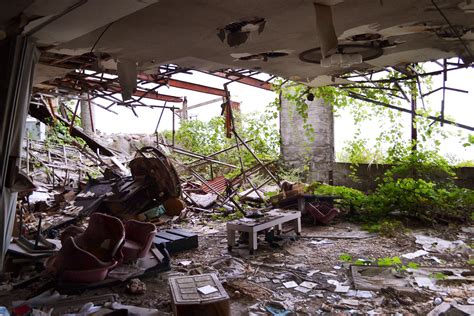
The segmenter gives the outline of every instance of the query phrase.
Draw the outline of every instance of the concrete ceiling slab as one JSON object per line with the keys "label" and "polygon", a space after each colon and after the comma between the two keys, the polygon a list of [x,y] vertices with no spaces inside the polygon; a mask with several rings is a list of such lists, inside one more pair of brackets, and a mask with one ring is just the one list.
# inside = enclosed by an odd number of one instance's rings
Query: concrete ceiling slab
{"label": "concrete ceiling slab", "polygon": [[[354,70],[336,67],[324,68],[318,64],[305,62],[298,57],[301,52],[318,47],[320,40],[317,36],[315,15],[312,1],[300,0],[244,0],[231,2],[216,0],[165,0],[149,5],[151,0],[142,3],[146,7],[128,15],[123,4],[125,0],[118,1],[106,0],[89,0],[88,7],[83,6],[36,34],[39,44],[57,45],[49,51],[71,55],[79,55],[90,51],[95,43],[94,52],[106,53],[119,60],[123,59],[135,61],[140,70],[152,69],[158,65],[172,63],[204,70],[217,70],[225,68],[242,68],[253,69],[286,78],[296,78],[300,81],[319,85],[335,75]],[[349,1],[331,1],[335,32],[340,43],[352,43],[366,45],[379,45],[383,50],[382,56],[354,66],[358,69],[396,65],[401,62],[414,62],[454,56],[467,56],[467,52],[460,42],[449,36],[449,29],[446,22],[429,0],[413,1],[409,0],[389,1],[359,0]],[[463,37],[472,50],[473,44],[471,33],[474,28],[474,20],[467,3],[453,0],[436,0],[452,24],[463,32]],[[270,55],[275,58],[235,58],[235,56],[263,55]],[[230,42],[224,39],[236,30],[244,34],[238,33],[236,41]],[[106,29],[104,25],[118,17],[123,16]],[[272,52],[289,52],[276,58]],[[135,8],[139,9],[139,1],[133,1]],[[314,80],[319,76],[326,76],[324,80]]]}
{"label": "concrete ceiling slab", "polygon": [[42,0],[34,2],[24,13],[35,16],[40,15],[46,15],[39,21],[34,21],[25,27],[26,33],[33,28],[58,14],[75,3],[80,4],[77,8],[50,23],[34,34],[32,35],[37,41],[40,46],[47,46],[56,45],[70,41],[85,34],[89,33],[103,26],[116,21],[134,12],[145,8],[151,4],[156,3],[158,0],[92,0],[86,1],[82,4],[77,0],[58,1]]}

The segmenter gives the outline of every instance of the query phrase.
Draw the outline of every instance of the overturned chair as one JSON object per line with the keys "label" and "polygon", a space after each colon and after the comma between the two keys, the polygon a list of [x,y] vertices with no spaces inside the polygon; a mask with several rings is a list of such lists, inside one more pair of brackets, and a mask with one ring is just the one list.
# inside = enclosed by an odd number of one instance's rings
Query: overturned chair
{"label": "overturned chair", "polygon": [[337,208],[333,207],[331,204],[324,202],[317,203],[306,203],[305,207],[305,211],[310,214],[313,219],[313,224],[319,222],[323,224],[327,224],[333,220],[341,211]]}
{"label": "overturned chair", "polygon": [[122,254],[121,250],[125,239],[125,230],[123,224],[118,218],[104,214],[99,213],[95,213],[90,216],[89,226],[84,232],[77,234],[80,230],[76,227],[70,227],[64,231],[62,241],[62,247],[56,255],[49,258],[46,263],[46,267],[55,273],[61,281],[77,283],[92,283],[104,280],[107,276],[109,270],[113,269],[122,258]]}

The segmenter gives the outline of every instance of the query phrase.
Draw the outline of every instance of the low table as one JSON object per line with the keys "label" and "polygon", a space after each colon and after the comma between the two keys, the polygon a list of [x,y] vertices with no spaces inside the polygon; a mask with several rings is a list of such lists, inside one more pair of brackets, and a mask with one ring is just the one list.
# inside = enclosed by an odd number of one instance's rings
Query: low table
{"label": "low table", "polygon": [[292,211],[272,210],[272,211],[265,213],[263,217],[259,218],[244,218],[228,222],[226,226],[227,230],[228,250],[231,251],[233,246],[235,245],[236,231],[249,233],[249,250],[251,254],[257,249],[257,235],[259,231],[267,230],[272,227],[279,232],[281,232],[283,223],[293,222],[293,228],[298,236],[301,232],[301,212],[297,211]]}

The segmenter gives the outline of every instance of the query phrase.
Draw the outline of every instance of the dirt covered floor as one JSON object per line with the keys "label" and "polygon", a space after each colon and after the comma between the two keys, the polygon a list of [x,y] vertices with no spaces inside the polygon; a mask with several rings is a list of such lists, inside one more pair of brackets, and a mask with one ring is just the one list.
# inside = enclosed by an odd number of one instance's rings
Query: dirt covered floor
{"label": "dirt covered floor", "polygon": [[[360,315],[400,313],[404,315],[426,315],[437,306],[453,303],[472,307],[474,294],[471,251],[473,227],[465,227],[461,229],[412,229],[393,238],[388,238],[362,230],[361,226],[341,220],[326,226],[314,226],[303,221],[302,236],[285,238],[271,245],[260,236],[258,250],[251,256],[245,244],[228,252],[225,223],[218,221],[206,222],[200,215],[194,214],[179,226],[199,233],[199,248],[175,254],[171,259],[171,270],[151,277],[141,279],[146,286],[143,294],[130,294],[127,288],[127,282],[108,288],[84,291],[79,297],[92,297],[104,294],[117,294],[119,302],[123,304],[157,309],[162,316],[171,313],[170,294],[167,278],[178,275],[192,275],[215,272],[231,297],[231,315],[313,315],[336,313]],[[358,290],[351,273],[352,264],[368,266],[393,265],[388,269],[397,281],[406,281],[407,288],[389,287],[390,282],[377,274],[371,286],[378,285],[380,289]],[[41,282],[36,282],[23,289],[1,293],[0,305],[11,307],[14,300],[28,299],[35,292],[40,290]],[[425,273],[429,267],[443,267],[438,270]],[[456,271],[448,268],[462,268],[459,275]],[[430,238],[441,238],[433,242]]]}

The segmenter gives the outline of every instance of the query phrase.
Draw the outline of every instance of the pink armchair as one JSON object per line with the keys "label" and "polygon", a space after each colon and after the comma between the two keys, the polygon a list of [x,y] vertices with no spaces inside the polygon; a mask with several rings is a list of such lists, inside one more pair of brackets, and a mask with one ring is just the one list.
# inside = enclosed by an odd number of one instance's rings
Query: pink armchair
{"label": "pink armchair", "polygon": [[146,256],[150,249],[154,238],[156,233],[156,228],[154,224],[134,220],[130,220],[125,223],[125,240],[124,244],[122,248],[123,260],[124,262],[128,262],[133,261]]}
{"label": "pink armchair", "polygon": [[92,283],[101,281],[105,279],[109,270],[115,267],[121,258],[121,248],[123,245],[125,237],[125,230],[123,224],[118,218],[104,214],[99,213],[95,213],[90,216],[89,224],[85,232],[79,233],[81,229],[73,228],[69,229],[61,238],[62,242],[62,247],[56,256],[49,257],[45,264],[48,269],[53,271],[60,279],[67,282],[82,283]]}
{"label": "pink armchair", "polygon": [[68,237],[63,243],[62,247],[58,254],[49,258],[48,259],[45,264],[48,269],[52,271],[58,276],[60,280],[67,282],[82,283],[90,283],[99,282],[105,279],[109,270],[115,267],[118,261],[103,262],[94,255],[89,252],[82,249],[78,246],[72,237]]}
{"label": "pink armchair", "polygon": [[120,250],[124,242],[125,236],[125,230],[123,224],[118,218],[108,215],[100,213],[93,213],[90,217],[89,224],[85,232],[74,237],[76,244],[81,248],[93,254],[100,260],[104,261],[121,260],[121,254]]}

